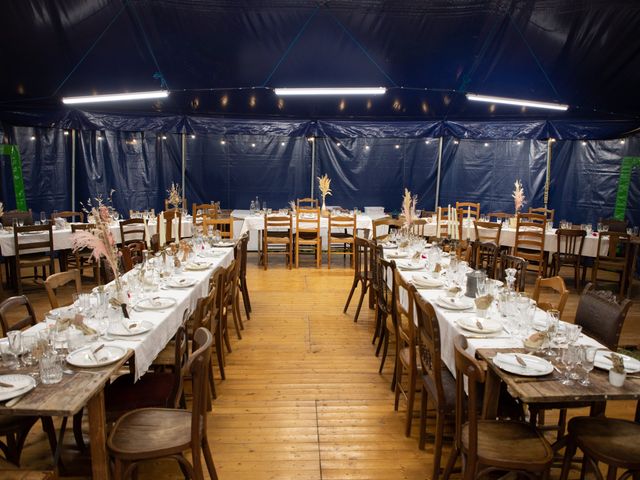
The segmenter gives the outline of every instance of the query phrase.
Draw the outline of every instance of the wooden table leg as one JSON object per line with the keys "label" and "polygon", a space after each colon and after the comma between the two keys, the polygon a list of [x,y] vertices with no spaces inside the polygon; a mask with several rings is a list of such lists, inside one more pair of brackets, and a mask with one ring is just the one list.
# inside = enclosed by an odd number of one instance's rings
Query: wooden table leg
{"label": "wooden table leg", "polygon": [[489,368],[486,373],[485,389],[484,396],[482,418],[485,419],[495,419],[497,416],[499,399],[500,395],[501,381],[498,375],[497,375]]}
{"label": "wooden table leg", "polygon": [[90,399],[87,405],[88,409],[90,438],[90,446],[92,469],[92,478],[109,480],[109,468],[108,457],[106,447],[106,419],[104,397],[104,391],[102,389]]}

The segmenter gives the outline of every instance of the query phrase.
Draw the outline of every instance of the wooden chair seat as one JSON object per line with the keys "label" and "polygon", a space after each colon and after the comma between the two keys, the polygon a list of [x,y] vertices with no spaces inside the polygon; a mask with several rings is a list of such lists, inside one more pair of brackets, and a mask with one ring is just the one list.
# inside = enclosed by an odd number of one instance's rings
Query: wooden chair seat
{"label": "wooden chair seat", "polygon": [[25,267],[40,266],[47,265],[50,263],[50,259],[47,255],[31,254],[26,255],[22,255],[20,260],[21,266]]}
{"label": "wooden chair seat", "polygon": [[[525,464],[528,471],[544,471],[549,465],[553,458],[553,453],[549,445],[531,425],[522,422],[491,420],[485,421],[479,420],[477,424],[478,428],[478,445],[477,456],[479,465],[488,465],[507,470],[521,470]],[[462,429],[462,450],[466,453],[469,442],[469,424],[465,424]]]}
{"label": "wooden chair seat", "polygon": [[[108,442],[110,450],[122,459],[147,459],[170,455],[178,455],[191,447],[191,421],[192,413],[186,410],[157,408],[146,408],[126,413],[119,419]],[[148,428],[149,424],[153,426],[152,435]]]}
{"label": "wooden chair seat", "polygon": [[0,469],[0,477],[4,480],[54,480],[59,477],[57,477],[54,471],[48,471],[26,470],[22,469],[18,470],[12,470]]}

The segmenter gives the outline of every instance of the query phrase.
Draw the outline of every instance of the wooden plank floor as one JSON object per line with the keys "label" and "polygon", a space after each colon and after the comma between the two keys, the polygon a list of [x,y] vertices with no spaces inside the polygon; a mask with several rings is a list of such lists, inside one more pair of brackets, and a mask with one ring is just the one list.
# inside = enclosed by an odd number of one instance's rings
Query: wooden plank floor
{"label": "wooden plank floor", "polygon": [[[233,352],[227,356],[227,381],[217,383],[218,398],[209,419],[208,430],[219,479],[424,479],[430,477],[434,445],[428,442],[425,452],[417,449],[417,421],[411,438],[405,438],[403,432],[405,405],[401,400],[399,412],[393,411],[393,394],[389,389],[393,360],[389,359],[383,375],[378,374],[379,359],[375,357],[371,339],[373,331],[373,314],[364,303],[358,323],[353,322],[358,290],[346,316],[342,311],[354,272],[340,264],[328,271],[325,263],[320,271],[310,266],[290,271],[275,259],[273,267],[266,272],[256,267],[256,257],[252,255],[249,262],[248,281],[253,309],[252,319],[245,322],[242,341],[232,337]],[[39,469],[50,467],[50,453],[40,426],[35,426],[22,456],[24,467]],[[71,435],[67,435],[63,458],[74,478],[88,478],[88,459],[74,451]],[[181,478],[180,472],[172,463],[158,462],[141,470],[141,478]],[[637,345],[640,331],[640,308],[635,304],[624,331],[623,343]],[[42,289],[27,291],[40,317],[48,310],[48,302]],[[632,418],[632,404],[620,402],[610,408],[610,413],[627,418]],[[567,318],[573,318],[578,297],[573,293],[567,307]]]}

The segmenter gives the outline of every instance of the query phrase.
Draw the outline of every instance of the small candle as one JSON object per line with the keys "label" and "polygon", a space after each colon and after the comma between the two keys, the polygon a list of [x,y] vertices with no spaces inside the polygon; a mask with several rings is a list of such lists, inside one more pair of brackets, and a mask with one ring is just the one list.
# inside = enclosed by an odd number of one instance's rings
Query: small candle
{"label": "small candle", "polygon": [[158,218],[158,222],[159,240],[160,247],[164,247],[164,246],[166,242],[166,229],[164,217],[164,212],[161,212]]}

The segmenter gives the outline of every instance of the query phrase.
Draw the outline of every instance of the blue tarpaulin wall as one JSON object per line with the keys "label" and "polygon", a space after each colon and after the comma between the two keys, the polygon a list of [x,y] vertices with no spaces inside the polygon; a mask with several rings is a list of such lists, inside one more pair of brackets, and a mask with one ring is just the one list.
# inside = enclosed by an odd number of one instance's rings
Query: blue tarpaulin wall
{"label": "blue tarpaulin wall", "polygon": [[[273,207],[285,206],[289,200],[310,194],[312,180],[318,197],[316,176],[327,173],[332,180],[333,195],[327,203],[345,207],[379,205],[391,211],[398,210],[405,186],[419,197],[418,208],[432,210],[435,205],[439,138],[443,137],[439,205],[463,201],[480,201],[483,211],[514,211],[511,197],[514,179],[522,179],[529,206],[542,206],[546,171],[548,135],[559,140],[552,144],[549,207],[556,209],[556,218],[582,223],[613,216],[622,158],[640,155],[640,137],[634,136],[631,122],[585,122],[581,131],[579,122],[557,121],[519,122],[428,122],[262,121],[170,116],[155,116],[147,123],[136,117],[101,115],[75,111],[53,121],[53,127],[2,124],[4,142],[18,145],[22,159],[28,205],[34,212],[71,209],[71,135],[64,135],[64,128],[77,128],[75,185],[77,203],[98,196],[107,197],[114,188],[114,206],[125,215],[129,209],[162,208],[170,182],[182,183],[182,132],[186,132],[186,195],[189,203],[220,200],[225,208],[246,208],[256,195]],[[625,217],[634,225],[640,225],[640,173],[632,172]],[[8,156],[0,156],[2,198],[8,210],[14,206]]]}

